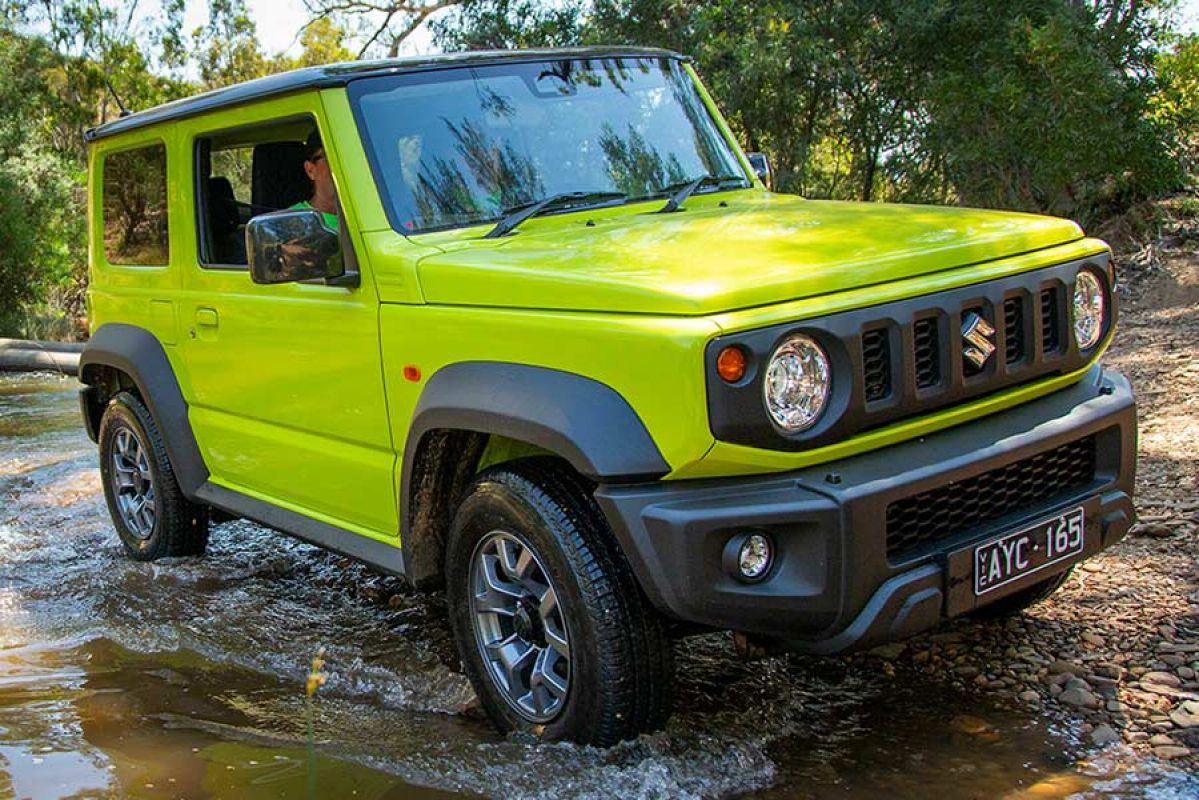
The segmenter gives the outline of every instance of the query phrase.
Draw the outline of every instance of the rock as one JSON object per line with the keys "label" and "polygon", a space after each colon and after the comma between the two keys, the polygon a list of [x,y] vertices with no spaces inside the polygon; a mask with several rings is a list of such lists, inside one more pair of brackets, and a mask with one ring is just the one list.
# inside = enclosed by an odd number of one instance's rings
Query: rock
{"label": "rock", "polygon": [[1071,689],[1080,689],[1090,691],[1092,687],[1090,685],[1086,680],[1079,678],[1071,678],[1065,682],[1064,688],[1068,690]]}
{"label": "rock", "polygon": [[1175,688],[1181,686],[1181,680],[1177,675],[1167,672],[1149,672],[1141,676],[1140,681],[1143,684],[1150,683]]}
{"label": "rock", "polygon": [[1078,707],[1090,709],[1098,709],[1102,705],[1099,699],[1093,694],[1085,689],[1077,688],[1070,688],[1064,690],[1058,697],[1059,702]]}
{"label": "rock", "polygon": [[1024,703],[1030,705],[1036,705],[1040,703],[1041,698],[1039,693],[1033,690],[1028,690],[1021,692],[1018,696],[1019,700]]}
{"label": "rock", "polygon": [[1176,669],[1176,673],[1185,680],[1193,680],[1196,676],[1196,672],[1193,668],[1186,666],[1181,666]]}
{"label": "rock", "polygon": [[1169,716],[1172,723],[1180,728],[1192,728],[1199,727],[1199,702],[1195,701],[1187,701],[1171,712]]}
{"label": "rock", "polygon": [[961,677],[968,679],[976,677],[979,673],[979,669],[977,667],[970,665],[966,665],[955,668],[954,672]]}
{"label": "rock", "polygon": [[1170,760],[1189,756],[1191,752],[1189,748],[1180,746],[1161,746],[1153,748],[1154,755],[1164,760]]}
{"label": "rock", "polygon": [[1121,680],[1126,673],[1125,669],[1119,665],[1108,663],[1100,663],[1093,666],[1093,674],[1116,680]]}
{"label": "rock", "polygon": [[1105,723],[1101,723],[1091,732],[1091,740],[1097,746],[1101,746],[1120,741],[1121,737],[1111,726]]}
{"label": "rock", "polygon": [[975,716],[962,714],[953,718],[950,725],[955,729],[962,732],[973,735],[977,735],[991,730],[992,726],[984,720]]}
{"label": "rock", "polygon": [[1126,740],[1132,743],[1143,742],[1149,740],[1149,734],[1142,731],[1128,731],[1125,735]]}
{"label": "rock", "polygon": [[1055,675],[1068,674],[1079,676],[1087,674],[1089,670],[1077,664],[1064,660],[1059,659],[1052,662],[1048,668],[1050,673]]}
{"label": "rock", "polygon": [[1149,744],[1152,746],[1169,746],[1178,744],[1170,736],[1163,734],[1158,734],[1150,737]]}
{"label": "rock", "polygon": [[870,653],[886,660],[894,660],[900,656],[906,648],[906,643],[898,642],[900,643],[891,643],[878,646],[870,650]]}
{"label": "rock", "polygon": [[1130,529],[1130,533],[1135,536],[1143,536],[1155,538],[1162,538],[1172,536],[1174,532],[1174,528],[1163,523],[1159,522],[1143,522],[1135,525]]}
{"label": "rock", "polygon": [[1155,683],[1141,683],[1140,687],[1143,691],[1165,697],[1186,700],[1199,700],[1199,695],[1193,692],[1175,688]]}
{"label": "rock", "polygon": [[1084,641],[1096,647],[1103,647],[1106,643],[1102,636],[1086,631],[1081,634],[1080,638]]}

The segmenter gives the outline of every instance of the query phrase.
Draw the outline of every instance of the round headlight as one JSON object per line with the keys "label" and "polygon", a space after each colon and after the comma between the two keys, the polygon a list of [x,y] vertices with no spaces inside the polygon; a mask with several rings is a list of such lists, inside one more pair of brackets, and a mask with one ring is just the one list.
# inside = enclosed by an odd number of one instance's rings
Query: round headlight
{"label": "round headlight", "polygon": [[826,406],[830,392],[831,376],[829,361],[824,351],[816,341],[806,335],[796,334],[785,341],[774,351],[767,368],[763,387],[765,406],[770,416],[778,427],[789,433],[802,431],[816,422]]}
{"label": "round headlight", "polygon": [[1099,278],[1090,270],[1083,270],[1078,273],[1074,287],[1073,298],[1073,326],[1077,344],[1080,350],[1086,350],[1096,345],[1101,337],[1103,328],[1105,309],[1104,292]]}

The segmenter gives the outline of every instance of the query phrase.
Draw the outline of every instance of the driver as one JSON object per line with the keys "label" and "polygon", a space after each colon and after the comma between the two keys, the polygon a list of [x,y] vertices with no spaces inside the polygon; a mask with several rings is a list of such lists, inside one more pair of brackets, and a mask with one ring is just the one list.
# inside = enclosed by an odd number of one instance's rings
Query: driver
{"label": "driver", "polygon": [[319,131],[314,129],[305,142],[303,168],[313,187],[312,194],[308,200],[294,204],[290,209],[312,209],[321,212],[325,225],[335,231],[339,229],[337,211],[337,194]]}

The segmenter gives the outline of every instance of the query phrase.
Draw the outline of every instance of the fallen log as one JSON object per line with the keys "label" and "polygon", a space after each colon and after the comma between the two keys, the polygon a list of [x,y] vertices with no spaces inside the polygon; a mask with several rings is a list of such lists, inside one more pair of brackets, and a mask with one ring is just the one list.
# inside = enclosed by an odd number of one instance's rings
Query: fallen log
{"label": "fallen log", "polygon": [[9,339],[0,339],[0,371],[28,372],[39,371],[51,371],[74,376],[78,374],[79,359],[84,346],[82,343],[47,342]]}

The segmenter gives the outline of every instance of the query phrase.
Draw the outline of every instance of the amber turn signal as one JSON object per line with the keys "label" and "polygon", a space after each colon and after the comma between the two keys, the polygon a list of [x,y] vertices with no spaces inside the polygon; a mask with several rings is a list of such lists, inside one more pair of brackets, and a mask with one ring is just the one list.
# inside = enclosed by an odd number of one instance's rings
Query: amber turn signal
{"label": "amber turn signal", "polygon": [[735,383],[741,380],[746,372],[747,364],[744,352],[738,346],[730,346],[723,349],[719,354],[717,360],[717,372],[723,380],[729,383]]}

